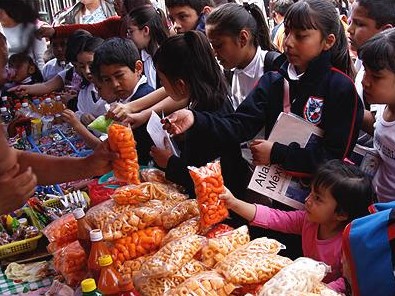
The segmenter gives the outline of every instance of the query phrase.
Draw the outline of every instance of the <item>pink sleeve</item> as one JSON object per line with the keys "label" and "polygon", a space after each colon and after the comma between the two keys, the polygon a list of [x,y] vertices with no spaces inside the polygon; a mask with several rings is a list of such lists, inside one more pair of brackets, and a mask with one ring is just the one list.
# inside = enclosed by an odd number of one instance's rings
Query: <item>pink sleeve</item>
{"label": "pink sleeve", "polygon": [[254,218],[250,224],[252,225],[287,233],[297,234],[301,235],[302,233],[303,224],[305,219],[305,211],[283,211],[271,208],[256,203],[256,213]]}
{"label": "pink sleeve", "polygon": [[339,293],[345,293],[346,289],[345,285],[345,281],[343,277],[338,278],[338,279],[327,284],[325,285],[329,288]]}

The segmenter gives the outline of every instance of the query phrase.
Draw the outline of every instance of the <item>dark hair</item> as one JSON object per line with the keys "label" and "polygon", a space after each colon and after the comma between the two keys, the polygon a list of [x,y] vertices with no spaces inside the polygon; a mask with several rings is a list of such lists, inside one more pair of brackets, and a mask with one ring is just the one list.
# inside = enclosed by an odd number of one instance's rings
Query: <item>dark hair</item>
{"label": "dark hair", "polygon": [[343,213],[348,215],[347,223],[355,219],[369,214],[368,208],[373,202],[373,197],[374,193],[370,178],[366,175],[356,166],[338,159],[334,159],[320,166],[313,180],[312,185],[313,189],[321,189],[329,190],[331,194],[335,199],[337,203],[337,207],[335,211],[338,213]]}
{"label": "dark hair", "polygon": [[384,25],[389,24],[395,26],[395,2],[392,0],[355,0],[358,2],[359,6],[364,7],[367,12],[368,17],[376,22],[376,28],[380,28]]}
{"label": "dark hair", "polygon": [[79,52],[77,54],[81,53],[82,52],[95,52],[97,49],[104,41],[102,38],[91,36],[93,37],[87,37],[87,38],[81,47]]}
{"label": "dark hair", "polygon": [[88,39],[93,37],[93,35],[87,31],[82,29],[80,29],[75,31],[68,37],[67,41],[67,45],[65,55],[67,61],[70,62],[74,62],[77,60],[77,56],[80,51],[81,53],[81,49],[85,44]]}
{"label": "dark hair", "polygon": [[114,37],[106,40],[99,46],[95,52],[93,63],[91,65],[91,70],[93,75],[100,78],[100,65],[123,65],[129,67],[135,73],[135,65],[138,60],[140,60],[140,57],[138,49],[132,41],[124,38]]}
{"label": "dark hair", "polygon": [[348,51],[348,41],[342,24],[335,7],[332,2],[323,0],[301,0],[291,5],[285,15],[284,24],[286,29],[296,29],[307,30],[311,29],[318,30],[321,32],[323,38],[327,38],[330,34],[334,34],[336,41],[329,51],[331,52],[331,62],[333,66],[339,69],[348,75],[354,77],[354,72],[353,63]]}
{"label": "dark hair", "polygon": [[133,25],[134,25],[141,29],[145,26],[149,27],[150,36],[150,40],[147,48],[147,52],[152,56],[158,48],[169,35],[169,31],[166,24],[166,17],[164,13],[161,9],[156,9],[152,6],[145,5],[132,10],[129,14],[127,21]]}
{"label": "dark hair", "polygon": [[44,81],[41,71],[33,60],[31,56],[25,53],[16,53],[18,54],[14,54],[9,57],[8,63],[10,67],[18,67],[26,63],[30,66],[34,66],[34,73],[30,75],[32,79],[32,83],[40,83]]}
{"label": "dark hair", "polygon": [[14,0],[1,0],[0,3],[0,9],[6,10],[5,11],[9,17],[13,19],[16,23],[24,23],[22,24],[31,23],[35,23],[39,16],[38,12],[30,5],[30,1]]}
{"label": "dark hair", "polygon": [[362,45],[358,51],[358,56],[363,62],[366,67],[374,71],[379,71],[385,69],[395,73],[395,28],[391,28],[383,31],[375,35]]}
{"label": "dark hair", "polygon": [[219,109],[227,98],[228,92],[228,87],[225,79],[215,58],[210,45],[205,35],[198,31],[189,31],[185,33],[170,37],[161,45],[154,56],[153,61],[156,69],[165,75],[168,80],[173,83],[178,79],[184,80],[188,86],[190,93],[191,108],[204,111],[213,111]]}
{"label": "dark hair", "polygon": [[245,3],[243,6],[235,3],[227,3],[216,8],[206,17],[206,24],[214,26],[213,31],[235,37],[239,36],[240,30],[247,29],[251,32],[252,38],[252,42],[255,47],[260,46],[265,50],[274,50],[275,48],[270,39],[269,30],[261,10],[257,5]]}
{"label": "dark hair", "polygon": [[201,15],[200,14],[205,6],[215,7],[215,2],[212,0],[165,0],[165,7],[170,8],[182,6],[188,6],[190,7],[197,12],[197,15]]}
{"label": "dark hair", "polygon": [[5,36],[3,35],[5,34],[0,33],[0,67],[4,67],[7,63],[8,58],[8,54],[7,41]]}
{"label": "dark hair", "polygon": [[292,0],[277,0],[273,2],[273,5],[272,10],[277,13],[281,15],[282,16],[284,16],[287,11],[292,4],[294,4],[294,1]]}
{"label": "dark hair", "polygon": [[150,5],[152,6],[152,4],[150,0],[123,0],[123,6],[125,10],[126,14],[128,14],[133,10],[141,6]]}

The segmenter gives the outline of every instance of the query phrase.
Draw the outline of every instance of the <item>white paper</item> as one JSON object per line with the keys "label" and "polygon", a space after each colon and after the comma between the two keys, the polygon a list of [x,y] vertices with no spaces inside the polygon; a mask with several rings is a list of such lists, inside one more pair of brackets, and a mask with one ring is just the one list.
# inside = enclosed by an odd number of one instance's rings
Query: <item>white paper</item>
{"label": "white paper", "polygon": [[167,139],[170,146],[170,148],[172,152],[175,156],[179,157],[179,151],[177,147],[175,145],[170,137],[169,133],[165,130],[164,130],[162,126],[161,119],[157,113],[153,111],[152,112],[151,116],[147,124],[147,131],[151,137],[156,147],[160,149],[165,149],[165,139]]}

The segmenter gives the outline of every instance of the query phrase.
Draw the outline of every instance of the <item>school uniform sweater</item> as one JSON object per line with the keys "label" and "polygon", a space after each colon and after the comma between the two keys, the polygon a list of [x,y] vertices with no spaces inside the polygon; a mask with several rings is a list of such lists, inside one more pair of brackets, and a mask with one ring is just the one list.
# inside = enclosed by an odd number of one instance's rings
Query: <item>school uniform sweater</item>
{"label": "school uniform sweater", "polygon": [[[324,130],[325,135],[320,146],[303,149],[295,142],[287,146],[279,143],[274,143],[270,157],[271,163],[281,165],[289,173],[295,176],[310,176],[321,162],[331,159],[347,157],[354,147],[363,117],[363,106],[357,94],[352,80],[342,72],[332,67],[330,60],[330,53],[323,53],[312,61],[304,74],[296,81],[289,81],[290,89],[291,112],[315,124]],[[287,70],[289,63],[285,62],[279,72],[268,72],[259,80],[258,84],[234,113],[222,116],[211,114],[207,112],[194,112],[195,122],[192,128],[188,132],[192,134],[205,132],[205,143],[214,147],[219,154],[230,146],[250,140],[265,126],[265,139],[270,133],[278,116],[283,110],[283,79],[289,79]],[[292,131],[290,127],[290,136],[292,136]]]}

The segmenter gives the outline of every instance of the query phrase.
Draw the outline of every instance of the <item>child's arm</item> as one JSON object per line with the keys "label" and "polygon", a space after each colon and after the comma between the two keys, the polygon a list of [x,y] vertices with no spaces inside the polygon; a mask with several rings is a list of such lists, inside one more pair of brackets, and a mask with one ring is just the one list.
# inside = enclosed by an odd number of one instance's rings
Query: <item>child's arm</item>
{"label": "child's arm", "polygon": [[67,109],[63,111],[62,116],[63,120],[71,125],[74,129],[83,139],[87,145],[89,147],[93,149],[94,149],[99,145],[101,141],[88,130],[78,119],[75,115],[73,111]]}
{"label": "child's arm", "polygon": [[232,193],[226,188],[225,189],[225,193],[221,194],[220,197],[221,199],[225,200],[227,208],[233,211],[248,221],[253,221],[255,217],[256,213],[256,205],[245,202],[234,197]]}
{"label": "child's arm", "polygon": [[362,130],[371,135],[375,134],[374,133],[374,128],[375,118],[371,111],[367,110],[364,110],[364,115],[362,125]]}
{"label": "child's arm", "polygon": [[22,97],[26,95],[41,95],[48,94],[52,92],[60,89],[64,87],[64,83],[62,79],[59,75],[57,75],[46,82],[29,85],[22,85],[14,87],[9,89],[8,92],[13,92],[18,96]]}

